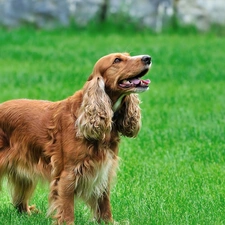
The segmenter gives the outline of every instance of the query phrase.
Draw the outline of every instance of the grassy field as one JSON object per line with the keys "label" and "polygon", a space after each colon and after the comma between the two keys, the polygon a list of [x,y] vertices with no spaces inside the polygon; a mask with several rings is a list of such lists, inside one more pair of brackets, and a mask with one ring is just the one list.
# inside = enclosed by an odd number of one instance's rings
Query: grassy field
{"label": "grassy field", "polygon": [[[211,34],[176,34],[158,35],[147,33],[126,31],[114,32],[93,32],[81,30],[73,31],[43,31],[28,29],[9,31],[0,29],[0,102],[16,98],[46,99],[55,101],[65,98],[82,87],[97,59],[106,54],[113,52],[128,52],[132,55],[141,54],[151,54],[153,61],[153,66],[147,77],[151,79],[150,91],[140,95],[142,112],[142,129],[136,139],[122,138],[119,154],[121,158],[117,181],[112,191],[112,205],[114,218],[119,224],[142,225],[216,225],[225,224],[225,64],[224,37],[215,36]],[[51,224],[51,219],[45,217],[48,205],[48,185],[39,185],[31,201],[40,209],[41,213],[32,216],[20,215],[15,211],[10,202],[9,191],[5,183],[0,194],[0,224],[20,225],[35,224]],[[76,224],[92,224],[89,210],[82,202],[78,202],[75,209],[76,219]]]}

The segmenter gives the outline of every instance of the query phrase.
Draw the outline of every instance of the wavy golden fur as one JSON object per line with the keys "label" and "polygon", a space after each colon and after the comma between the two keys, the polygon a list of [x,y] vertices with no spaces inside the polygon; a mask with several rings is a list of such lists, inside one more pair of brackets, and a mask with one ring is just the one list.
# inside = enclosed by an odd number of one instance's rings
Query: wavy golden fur
{"label": "wavy golden fur", "polygon": [[102,57],[95,65],[92,73],[83,88],[67,99],[56,102],[23,99],[10,101],[0,104],[0,181],[7,175],[11,189],[13,205],[21,212],[31,213],[34,207],[27,204],[39,179],[44,178],[50,182],[49,209],[48,214],[53,214],[57,224],[74,224],[74,198],[78,197],[84,200],[90,207],[97,221],[113,222],[110,205],[110,183],[116,173],[118,154],[119,134],[134,138],[140,129],[141,117],[137,93],[142,92],[148,89],[149,80],[139,79],[146,74],[151,64],[151,58],[146,55],[134,56],[132,57],[125,53],[116,53]]}

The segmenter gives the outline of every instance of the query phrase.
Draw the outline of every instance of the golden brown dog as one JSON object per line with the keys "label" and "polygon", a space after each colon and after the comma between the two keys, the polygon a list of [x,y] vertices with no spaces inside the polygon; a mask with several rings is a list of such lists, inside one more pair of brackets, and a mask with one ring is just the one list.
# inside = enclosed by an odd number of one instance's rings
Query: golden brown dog
{"label": "golden brown dog", "polygon": [[93,71],[83,88],[67,99],[56,102],[23,99],[10,101],[0,104],[0,180],[7,175],[12,191],[12,200],[15,207],[21,212],[26,212],[30,213],[33,207],[28,206],[28,202],[40,177],[46,179],[50,182],[49,209],[49,214],[55,213],[56,224],[74,224],[74,198],[78,197],[84,200],[91,208],[97,221],[113,222],[110,205],[110,183],[116,173],[119,138],[119,134],[130,137],[135,137],[140,129],[140,116],[139,100],[136,94],[147,90],[150,80],[140,80],[147,73],[151,64],[151,58],[147,55],[134,56],[132,57],[127,54],[116,53],[105,56],[98,60],[94,67]]}

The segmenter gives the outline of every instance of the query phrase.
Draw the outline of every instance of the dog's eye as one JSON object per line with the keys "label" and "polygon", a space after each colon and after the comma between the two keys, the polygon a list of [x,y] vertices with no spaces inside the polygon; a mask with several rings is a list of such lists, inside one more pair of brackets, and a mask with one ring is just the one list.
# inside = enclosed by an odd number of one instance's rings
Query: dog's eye
{"label": "dog's eye", "polygon": [[122,61],[123,60],[119,58],[115,58],[114,62],[112,63],[118,63]]}

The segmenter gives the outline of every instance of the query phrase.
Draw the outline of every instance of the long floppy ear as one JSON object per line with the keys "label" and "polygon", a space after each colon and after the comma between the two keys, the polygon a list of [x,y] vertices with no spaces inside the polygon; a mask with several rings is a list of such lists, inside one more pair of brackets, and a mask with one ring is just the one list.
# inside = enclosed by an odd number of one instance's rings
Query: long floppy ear
{"label": "long floppy ear", "polygon": [[106,133],[111,131],[113,111],[112,110],[111,100],[105,92],[105,86],[103,78],[100,76],[96,76],[87,82],[83,89],[83,98],[81,106],[78,113],[78,118],[76,124],[78,130],[77,135],[85,138],[89,140],[100,140],[104,139]]}
{"label": "long floppy ear", "polygon": [[141,117],[140,106],[139,108],[140,101],[137,94],[132,94],[125,96],[121,107],[117,113],[116,119],[115,124],[116,122],[117,130],[123,135],[129,137],[136,137],[140,129],[141,125]]}

